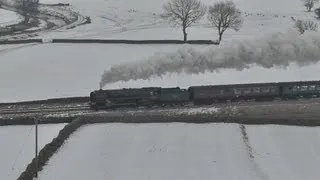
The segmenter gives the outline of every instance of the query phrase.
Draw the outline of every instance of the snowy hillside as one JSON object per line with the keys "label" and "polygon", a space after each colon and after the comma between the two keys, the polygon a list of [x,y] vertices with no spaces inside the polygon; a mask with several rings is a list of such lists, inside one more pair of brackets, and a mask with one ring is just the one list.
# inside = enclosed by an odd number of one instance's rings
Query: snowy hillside
{"label": "snowy hillside", "polygon": [[318,170],[320,163],[320,145],[318,140],[320,136],[320,128],[313,128],[278,126],[245,126],[233,124],[191,124],[174,123],[170,124],[104,124],[85,126],[75,133],[71,137],[58,153],[54,155],[40,173],[39,180],[56,179],[62,180],[73,179],[94,179],[98,180],[107,179],[119,180],[124,179],[139,179],[143,180],[152,179],[176,179],[180,180],[209,179],[217,179],[221,180],[240,179],[264,180],[269,179],[276,180],[289,179],[293,180],[310,179],[317,179],[320,174]]}
{"label": "snowy hillside", "polygon": [[[8,49],[0,51],[0,81],[1,85],[0,90],[0,102],[31,100],[42,99],[57,97],[80,96],[88,96],[90,91],[99,88],[100,77],[105,68],[118,63],[136,61],[144,57],[150,56],[156,52],[166,52],[178,49],[181,45],[116,45],[90,44],[75,44],[71,45],[67,44],[42,44],[38,45],[29,45],[23,48],[17,48],[12,50]],[[205,46],[193,46],[196,48],[202,49]]]}
{"label": "snowy hillside", "polygon": [[[66,44],[43,44],[44,45],[11,46],[16,49],[8,49],[0,50],[0,81],[2,86],[0,88],[0,102],[6,102],[43,99],[57,97],[80,96],[87,96],[91,90],[99,89],[99,83],[103,71],[111,66],[120,63],[134,62],[152,55],[157,52],[169,52],[185,46],[179,45],[117,45],[89,44],[72,45]],[[183,87],[188,87],[194,85],[241,83],[281,81],[304,80],[313,80],[318,78],[318,74],[320,67],[320,62],[319,64],[302,67],[293,64],[287,68],[274,68],[268,69],[255,66],[249,69],[238,71],[231,69],[225,69],[218,72],[197,75],[175,74],[168,74],[160,78],[155,77],[148,80],[141,80],[125,82],[120,82],[107,85],[103,88],[136,87],[151,86],[174,87],[178,86]],[[206,49],[207,46],[190,46],[198,50]]]}
{"label": "snowy hillside", "polygon": [[[5,180],[13,180],[17,179],[34,157],[35,153],[35,130],[34,126],[0,126],[0,142],[1,146],[0,151],[0,179]],[[56,124],[54,125],[39,125],[38,129],[39,137],[38,141],[39,145],[39,151],[48,143],[55,137],[57,136],[59,131],[66,125],[64,124]]]}
{"label": "snowy hillside", "polygon": [[2,9],[0,9],[0,27],[4,27],[9,25],[16,24],[23,20],[23,17],[18,14],[14,12]]}
{"label": "snowy hillside", "polygon": [[[93,23],[64,32],[55,32],[45,37],[63,37],[86,38],[110,38],[133,39],[162,39],[167,38],[178,39],[182,39],[182,34],[180,28],[172,28],[172,26],[159,17],[162,12],[162,5],[168,0],[140,0],[136,1],[120,0],[93,0],[89,1],[77,0],[67,1],[69,0],[42,0],[41,3],[53,3],[62,2],[69,3],[82,14],[91,17]],[[243,27],[239,32],[227,31],[225,37],[226,41],[230,41],[236,39],[248,38],[252,36],[260,36],[267,33],[278,32],[283,32],[292,27],[293,23],[291,16],[297,19],[313,19],[314,14],[305,12],[300,0],[283,0],[279,1],[275,0],[266,1],[260,0],[235,0],[236,5],[245,13],[245,19]],[[217,35],[216,30],[210,27],[205,16],[202,21],[190,28],[188,33],[191,39],[210,39],[217,40]],[[209,6],[218,0],[200,0]]]}
{"label": "snowy hillside", "polygon": [[[162,53],[160,57],[168,59],[166,55],[176,54],[184,47],[191,47],[199,54],[207,56],[214,52],[229,54],[226,50],[231,45],[233,46],[231,50],[236,53],[241,51],[237,48],[239,44],[247,44],[243,40],[261,41],[255,39],[271,34],[281,32],[285,34],[295,31],[291,28],[295,22],[291,19],[311,19],[318,23],[313,13],[307,13],[299,0],[272,0],[268,1],[262,0],[235,0],[236,5],[244,12],[244,25],[238,32],[231,30],[226,31],[222,43],[219,47],[224,51],[216,50],[217,46],[145,45],[126,45],[116,44],[104,45],[88,44],[84,45],[68,44],[57,44],[29,45],[18,47],[14,45],[10,47],[2,45],[0,47],[0,102],[29,100],[71,96],[87,96],[91,90],[99,88],[99,83],[101,79],[101,75],[113,65],[144,60],[153,60],[156,54]],[[131,39],[182,39],[181,29],[175,29],[169,24],[160,18],[164,0],[141,0],[137,1],[121,0],[94,0],[90,1],[78,0],[42,0],[41,3],[70,3],[72,8],[84,15],[91,17],[92,23],[76,27],[72,29],[41,33],[41,37],[48,39],[55,37],[62,38],[99,38],[106,39],[110,38]],[[228,68],[215,72],[200,74],[165,74],[161,77],[153,77],[149,80],[140,80],[108,84],[103,88],[114,88],[152,86],[162,86],[166,87],[175,86],[187,87],[192,85],[258,82],[305,80],[318,80],[319,63],[303,67],[288,63],[289,67],[283,68],[276,67],[267,69],[251,64],[249,69],[238,71]],[[189,39],[206,39],[217,40],[216,30],[209,26],[206,17],[201,22],[191,27],[188,33]],[[304,45],[297,46],[302,50],[295,53],[300,53],[298,57],[303,57],[306,52],[315,55],[320,52],[318,45],[312,48],[304,46],[309,42],[305,40]],[[249,44],[247,52],[258,51],[254,43]],[[203,0],[207,5],[216,1]],[[262,42],[259,48],[269,44]],[[275,61],[267,56],[266,61]],[[208,57],[214,60],[216,56]],[[298,60],[303,61],[304,57]],[[281,52],[286,55],[286,51]]]}

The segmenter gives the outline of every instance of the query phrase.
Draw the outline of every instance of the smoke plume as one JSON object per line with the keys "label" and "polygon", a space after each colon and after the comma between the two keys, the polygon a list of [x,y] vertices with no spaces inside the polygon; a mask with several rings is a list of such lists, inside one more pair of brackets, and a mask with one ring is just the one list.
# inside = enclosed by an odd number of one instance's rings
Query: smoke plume
{"label": "smoke plume", "polygon": [[286,67],[291,63],[296,63],[300,66],[308,65],[311,63],[317,63],[320,59],[320,35],[315,32],[307,32],[302,35],[296,32],[290,32],[286,33],[279,33],[270,35],[266,37],[254,40],[247,40],[224,46],[211,46],[206,50],[200,52],[189,46],[182,47],[177,52],[157,54],[145,60],[122,64],[113,66],[108,70],[103,73],[100,83],[101,88],[108,84],[120,81],[125,81],[142,79],[146,80],[152,77],[160,77],[168,73],[179,73],[184,72],[187,74],[196,74],[216,71],[223,68],[235,69],[240,71],[253,65],[257,65],[266,68],[271,68],[277,66]]}

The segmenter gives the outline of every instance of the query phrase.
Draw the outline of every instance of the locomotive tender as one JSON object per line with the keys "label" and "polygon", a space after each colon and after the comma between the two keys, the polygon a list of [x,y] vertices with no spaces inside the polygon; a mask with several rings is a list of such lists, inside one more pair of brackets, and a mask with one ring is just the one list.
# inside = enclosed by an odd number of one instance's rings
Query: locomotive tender
{"label": "locomotive tender", "polygon": [[156,106],[179,105],[191,104],[198,105],[211,104],[221,102],[246,100],[265,101],[271,101],[277,98],[283,100],[292,99],[296,99],[301,97],[305,98],[320,97],[320,81],[297,81],[293,82],[262,83],[241,84],[221,85],[199,86],[192,86],[187,89],[182,89],[178,87],[172,88],[151,87],[122,89],[106,90],[97,90],[90,93],[90,104],[91,108],[96,110],[101,109],[110,109],[118,107],[126,107],[131,106],[135,107],[142,106]]}

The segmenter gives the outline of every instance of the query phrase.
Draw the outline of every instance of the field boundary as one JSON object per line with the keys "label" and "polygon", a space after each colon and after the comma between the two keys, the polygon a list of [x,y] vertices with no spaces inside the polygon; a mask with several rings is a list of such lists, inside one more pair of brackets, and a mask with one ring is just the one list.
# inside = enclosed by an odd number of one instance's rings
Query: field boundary
{"label": "field boundary", "polygon": [[0,45],[13,44],[20,44],[35,43],[43,43],[43,40],[41,39],[21,39],[19,40],[0,40]]}
{"label": "field boundary", "polygon": [[78,96],[80,97],[75,97],[55,98],[51,98],[43,100],[39,100],[27,101],[16,102],[0,103],[0,108],[1,106],[16,105],[28,105],[32,104],[33,105],[37,104],[52,103],[80,103],[89,102],[90,98],[89,96]]}
{"label": "field boundary", "polygon": [[18,179],[19,180],[33,180],[37,172],[41,171],[46,164],[49,160],[59,149],[64,143],[66,139],[68,139],[70,135],[74,132],[80,127],[86,123],[81,119],[75,119],[75,120],[68,124],[61,130],[59,132],[58,136],[55,138],[41,149],[38,155],[38,170],[37,170],[36,165],[36,158],[32,158],[34,159],[29,163],[24,172],[21,173]]}
{"label": "field boundary", "polygon": [[125,44],[138,45],[159,44],[159,45],[164,44],[183,44],[204,45],[219,45],[219,42],[215,41],[207,40],[191,40],[187,41],[177,40],[135,40],[115,39],[53,39],[48,41],[43,39],[20,39],[16,40],[0,40],[0,45],[13,44],[17,44],[38,43],[67,43],[88,44],[92,44],[96,43],[103,44]]}
{"label": "field boundary", "polygon": [[[35,120],[31,117],[18,117],[20,118],[4,119],[0,119],[0,126],[5,126],[22,125],[33,125],[35,124]],[[47,117],[40,119],[39,118],[38,124],[54,124],[69,123],[71,122],[76,118],[80,116],[67,116],[65,117]]]}
{"label": "field boundary", "polygon": [[[44,118],[38,121],[38,124],[50,124],[71,123],[74,119],[78,118],[82,118],[86,119],[86,122],[90,124],[101,123],[134,123],[138,124],[149,123],[191,123],[195,124],[212,123],[233,123],[249,125],[278,125],[301,126],[305,126],[309,127],[320,126],[320,119],[316,117],[304,117],[300,116],[294,117],[275,117],[273,118],[261,116],[262,117],[256,117],[248,115],[238,115],[231,116],[223,114],[207,114],[203,113],[195,114],[165,114],[167,113],[159,114],[161,113],[149,115],[145,113],[137,114],[130,112],[120,112],[118,113],[105,115],[101,114],[97,115],[90,114],[84,115],[73,115],[62,117],[50,117]],[[30,116],[31,117],[25,117],[9,119],[0,119],[0,126],[21,125],[35,125],[34,119]]]}
{"label": "field boundary", "polygon": [[215,41],[207,40],[191,40],[187,41],[177,40],[134,40],[114,39],[54,39],[53,38],[52,43],[93,43],[112,44],[197,44],[202,45],[200,44],[207,45],[211,44],[214,45],[218,45],[219,43]]}

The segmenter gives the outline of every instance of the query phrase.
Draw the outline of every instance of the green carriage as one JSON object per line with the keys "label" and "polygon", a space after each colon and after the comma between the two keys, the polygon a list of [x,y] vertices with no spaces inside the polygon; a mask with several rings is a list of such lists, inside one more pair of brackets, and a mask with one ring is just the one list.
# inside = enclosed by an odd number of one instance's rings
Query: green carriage
{"label": "green carriage", "polygon": [[303,97],[306,98],[316,97],[320,97],[320,81],[300,81],[298,82],[288,82],[280,83],[281,90],[282,94],[281,95],[283,99],[291,99]]}

